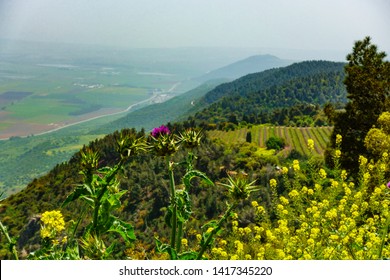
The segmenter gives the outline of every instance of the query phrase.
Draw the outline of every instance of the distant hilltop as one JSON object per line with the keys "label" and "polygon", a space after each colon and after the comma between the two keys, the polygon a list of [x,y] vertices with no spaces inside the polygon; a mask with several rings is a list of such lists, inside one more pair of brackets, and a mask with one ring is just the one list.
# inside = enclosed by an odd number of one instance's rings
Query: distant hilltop
{"label": "distant hilltop", "polygon": [[246,75],[249,74],[263,71],[268,69],[288,66],[297,61],[282,59],[272,55],[267,54],[265,55],[255,55],[228,65],[209,72],[201,76],[196,79],[202,82],[209,80],[216,79],[220,79],[224,78],[233,80]]}

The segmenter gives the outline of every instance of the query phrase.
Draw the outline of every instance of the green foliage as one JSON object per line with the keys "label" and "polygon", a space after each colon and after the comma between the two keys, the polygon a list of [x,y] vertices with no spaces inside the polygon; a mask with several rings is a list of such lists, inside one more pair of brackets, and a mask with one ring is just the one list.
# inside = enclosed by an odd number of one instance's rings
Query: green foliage
{"label": "green foliage", "polygon": [[321,106],[327,103],[346,103],[346,91],[342,82],[344,78],[343,64],[323,61],[308,61],[277,69],[268,70],[260,73],[248,75],[229,83],[222,84],[206,94],[202,102],[209,105],[206,109],[195,114],[195,118],[199,124],[207,128],[209,123],[217,124],[217,128],[227,130],[242,122],[254,124],[269,123],[280,125],[309,126],[326,124],[327,120],[322,114]]}
{"label": "green foliage", "polygon": [[384,152],[390,154],[390,112],[383,112],[379,117],[377,122],[378,128],[373,128],[369,130],[365,138],[364,142],[365,146],[369,152],[373,154],[376,158],[380,158]]}
{"label": "green foliage", "polygon": [[266,145],[267,149],[273,149],[278,151],[284,149],[285,145],[285,143],[284,139],[275,136],[271,136],[266,142]]}
{"label": "green foliage", "polygon": [[[364,140],[368,132],[376,122],[381,113],[385,111],[390,105],[389,97],[390,79],[390,62],[385,60],[386,53],[378,51],[377,46],[372,44],[369,36],[361,40],[356,42],[351,53],[347,57],[348,63],[345,67],[346,77],[344,81],[348,94],[349,101],[345,108],[345,110],[337,113],[334,120],[334,131],[332,137],[332,147],[335,147],[335,135],[339,134],[343,137],[341,162],[344,167],[356,173],[358,169],[358,159],[359,155],[363,155],[367,157],[369,154],[364,144]],[[328,155],[328,162],[331,161]]]}
{"label": "green foliage", "polygon": [[[113,167],[104,167],[97,169],[99,160],[99,155],[90,148],[86,148],[81,151],[81,165],[83,169],[79,172],[84,176],[84,183],[78,186],[64,201],[63,206],[65,206],[71,202],[80,199],[92,210],[92,218],[84,233],[82,247],[90,249],[97,244],[96,249],[101,252],[106,251],[106,246],[104,240],[102,239],[103,235],[111,232],[119,234],[128,245],[135,240],[134,228],[130,224],[123,221],[112,214],[121,207],[121,198],[127,191],[119,191],[119,185],[120,183],[116,177],[117,174],[121,169],[128,158],[135,155],[141,151],[145,151],[146,145],[140,138],[136,138],[132,135],[121,134],[117,142],[117,150],[120,156],[119,162]],[[114,253],[114,243],[109,246],[109,255]],[[97,254],[93,253],[92,255],[86,255],[85,258],[95,258]],[[98,254],[99,258],[102,255]]]}

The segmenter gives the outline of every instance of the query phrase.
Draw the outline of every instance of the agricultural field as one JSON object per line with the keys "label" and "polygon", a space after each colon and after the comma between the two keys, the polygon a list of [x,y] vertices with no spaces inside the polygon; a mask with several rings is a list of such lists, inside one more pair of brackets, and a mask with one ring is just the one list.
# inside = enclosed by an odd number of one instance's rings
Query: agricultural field
{"label": "agricultural field", "polygon": [[18,54],[0,55],[0,139],[6,139],[10,137],[34,135],[62,127],[99,116],[118,114],[131,106],[147,100],[160,102],[187,89],[184,80],[188,79],[189,72],[178,72],[174,65],[170,68],[163,68],[155,62],[137,60],[124,54],[121,60],[119,54],[113,56],[106,52],[103,57],[97,52],[91,51],[87,54],[78,52],[68,53],[58,50],[49,55],[39,52]]}
{"label": "agricultural field", "polygon": [[307,139],[313,139],[315,143],[315,153],[322,156],[327,146],[328,140],[332,131],[332,127],[296,127],[272,126],[256,125],[258,126],[247,127],[230,131],[224,131],[214,130],[209,132],[209,135],[213,138],[218,138],[225,142],[232,143],[236,143],[245,142],[246,140],[247,133],[250,132],[252,136],[252,143],[256,143],[259,147],[264,148],[266,147],[266,142],[271,136],[275,136],[285,139],[286,147],[282,152],[286,155],[293,149],[304,155],[308,155],[309,151],[307,147]]}

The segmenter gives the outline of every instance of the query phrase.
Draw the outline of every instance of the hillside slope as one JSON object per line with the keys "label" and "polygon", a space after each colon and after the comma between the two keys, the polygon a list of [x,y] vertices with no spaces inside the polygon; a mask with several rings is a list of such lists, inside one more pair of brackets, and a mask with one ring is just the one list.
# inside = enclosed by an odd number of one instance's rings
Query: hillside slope
{"label": "hillside slope", "polygon": [[293,63],[293,61],[279,58],[275,56],[269,55],[255,55],[228,65],[214,70],[200,77],[195,79],[202,82],[214,79],[219,79],[224,78],[233,80],[241,77],[251,73],[261,72],[269,69],[287,66]]}
{"label": "hillside slope", "polygon": [[[229,83],[222,84],[206,94],[199,104],[210,104],[205,109],[196,114],[194,118],[200,123],[211,123],[215,124],[228,123],[236,124],[243,122],[257,124],[270,122],[280,125],[310,125],[306,122],[299,124],[292,119],[306,115],[314,116],[319,114],[323,105],[329,102],[342,104],[346,103],[346,91],[343,83],[344,77],[344,64],[324,61],[308,61],[295,64],[282,68],[268,70],[260,73],[251,74]],[[324,119],[316,125],[324,125]]]}

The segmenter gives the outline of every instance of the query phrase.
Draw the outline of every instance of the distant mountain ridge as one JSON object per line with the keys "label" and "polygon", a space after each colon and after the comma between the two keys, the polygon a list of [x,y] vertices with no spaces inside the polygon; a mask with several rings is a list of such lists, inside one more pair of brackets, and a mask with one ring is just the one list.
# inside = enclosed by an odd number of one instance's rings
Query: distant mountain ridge
{"label": "distant mountain ridge", "polygon": [[285,67],[295,62],[291,60],[281,59],[275,56],[267,54],[268,55],[255,55],[214,70],[209,72],[201,77],[196,78],[196,80],[203,82],[208,80],[225,78],[233,80],[251,73],[261,72],[265,70],[280,67]]}
{"label": "distant mountain ridge", "polygon": [[296,63],[289,65],[289,66],[266,70],[260,73],[249,74],[241,77],[231,82],[222,84],[206,94],[203,99],[203,101],[209,104],[218,100],[225,96],[232,96],[233,94],[246,95],[286,83],[294,79],[310,76],[323,73],[340,73],[343,77],[344,63],[325,61],[305,61],[303,62]]}

